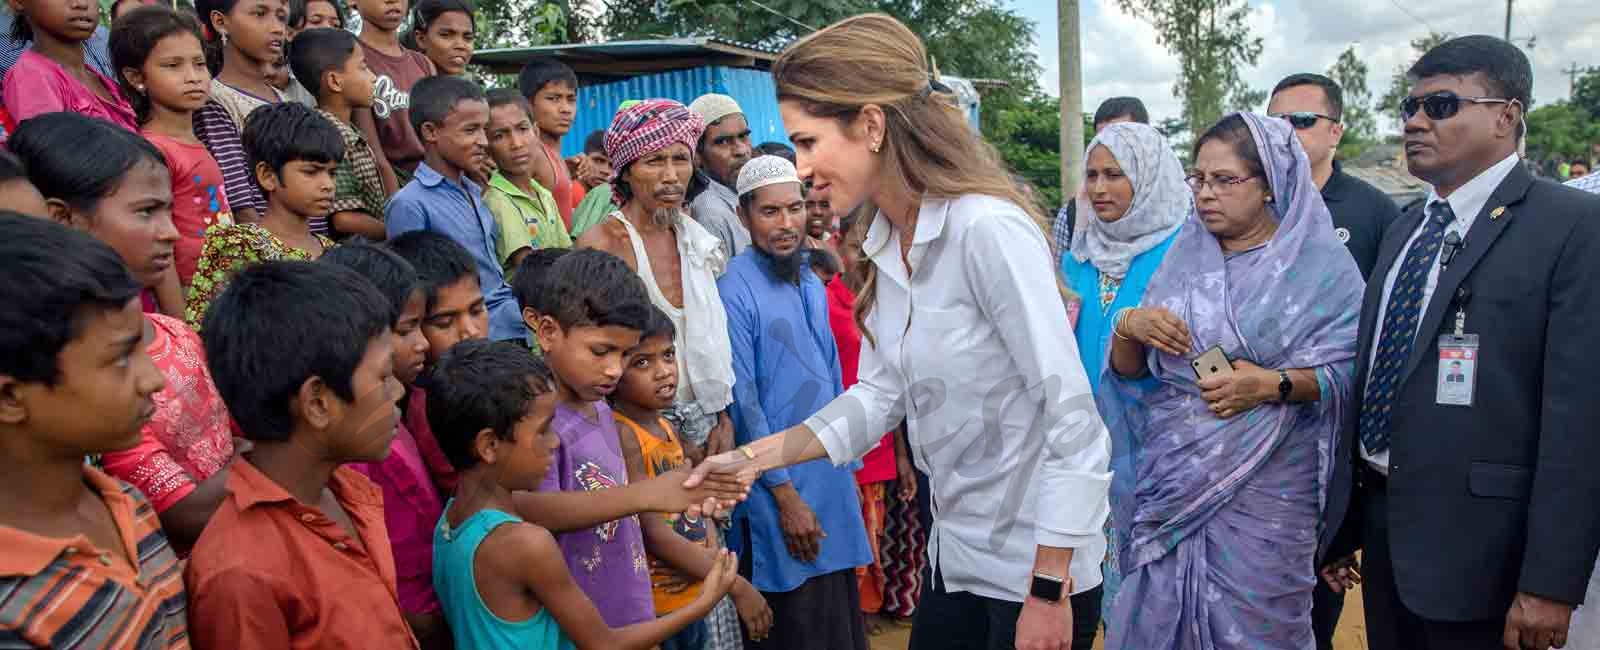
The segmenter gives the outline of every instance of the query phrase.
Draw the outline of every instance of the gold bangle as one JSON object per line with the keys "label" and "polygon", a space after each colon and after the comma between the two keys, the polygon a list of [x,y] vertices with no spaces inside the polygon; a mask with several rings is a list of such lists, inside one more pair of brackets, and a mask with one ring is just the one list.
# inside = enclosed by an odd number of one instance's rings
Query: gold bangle
{"label": "gold bangle", "polygon": [[1123,325],[1133,309],[1132,307],[1126,307],[1121,310],[1114,316],[1113,323],[1113,334],[1116,338],[1128,341],[1133,341],[1130,337],[1126,336],[1121,333],[1121,329]]}

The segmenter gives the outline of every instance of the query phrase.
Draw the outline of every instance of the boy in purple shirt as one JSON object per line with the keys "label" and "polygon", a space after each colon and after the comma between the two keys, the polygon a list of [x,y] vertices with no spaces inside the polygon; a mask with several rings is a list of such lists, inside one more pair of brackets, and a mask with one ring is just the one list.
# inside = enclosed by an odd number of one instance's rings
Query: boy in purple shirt
{"label": "boy in purple shirt", "polygon": [[[620,259],[596,250],[578,250],[563,257],[550,268],[542,309],[532,328],[555,378],[558,404],[550,426],[562,441],[551,462],[550,474],[537,492],[516,492],[518,516],[555,532],[573,578],[595,604],[608,625],[618,627],[655,619],[646,545],[637,514],[643,512],[680,513],[694,506],[731,507],[748,493],[750,476],[692,489],[682,488],[688,472],[677,471],[629,485],[615,421],[605,401],[622,377],[624,353],[638,344],[640,333],[649,320],[651,305],[642,282]],[[711,568],[712,554],[691,549],[687,570],[698,579]],[[687,548],[700,548],[676,537]]]}

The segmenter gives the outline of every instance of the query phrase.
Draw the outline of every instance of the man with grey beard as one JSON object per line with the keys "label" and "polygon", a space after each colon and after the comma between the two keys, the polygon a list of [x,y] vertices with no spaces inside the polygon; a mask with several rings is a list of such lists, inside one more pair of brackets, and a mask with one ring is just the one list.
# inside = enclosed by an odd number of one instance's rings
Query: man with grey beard
{"label": "man with grey beard", "polygon": [[595,248],[617,255],[629,264],[644,282],[652,302],[671,318],[677,330],[676,341],[680,379],[677,404],[665,414],[683,437],[695,443],[685,448],[696,463],[707,450],[712,454],[732,449],[733,429],[727,410],[732,401],[733,369],[725,315],[716,282],[727,262],[721,241],[684,213],[685,194],[692,174],[692,150],[705,127],[702,118],[674,100],[648,100],[618,112],[605,136],[605,149],[613,164],[611,184],[617,209],[578,239],[577,246]]}

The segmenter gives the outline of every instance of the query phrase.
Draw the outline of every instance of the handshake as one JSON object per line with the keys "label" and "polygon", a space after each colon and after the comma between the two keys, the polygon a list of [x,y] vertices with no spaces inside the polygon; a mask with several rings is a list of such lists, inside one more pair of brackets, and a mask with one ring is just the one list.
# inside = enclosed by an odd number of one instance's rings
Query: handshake
{"label": "handshake", "polygon": [[740,449],[708,457],[691,468],[681,468],[663,473],[645,483],[650,487],[644,491],[648,500],[645,511],[667,513],[682,513],[692,521],[703,517],[721,518],[748,497],[751,486],[761,474],[752,459]]}

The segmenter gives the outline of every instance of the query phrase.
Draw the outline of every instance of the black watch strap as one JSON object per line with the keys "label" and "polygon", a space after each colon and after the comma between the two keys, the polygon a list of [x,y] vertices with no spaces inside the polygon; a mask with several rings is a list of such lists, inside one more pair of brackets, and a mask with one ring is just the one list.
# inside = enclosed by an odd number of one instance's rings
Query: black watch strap
{"label": "black watch strap", "polygon": [[1293,384],[1286,370],[1278,369],[1278,373],[1280,380],[1278,388],[1280,402],[1287,402],[1290,394],[1293,388]]}

